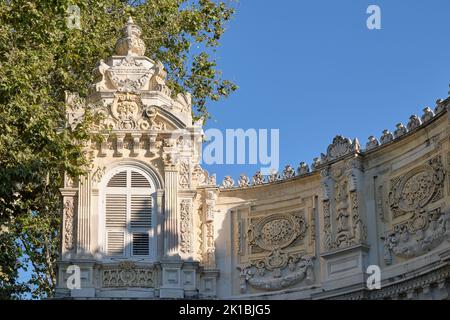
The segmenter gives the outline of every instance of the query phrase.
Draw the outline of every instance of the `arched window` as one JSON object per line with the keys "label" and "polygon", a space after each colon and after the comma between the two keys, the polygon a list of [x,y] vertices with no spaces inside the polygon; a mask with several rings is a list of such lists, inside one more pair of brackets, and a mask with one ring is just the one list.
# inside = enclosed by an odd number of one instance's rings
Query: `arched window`
{"label": "arched window", "polygon": [[136,168],[124,168],[116,170],[106,184],[103,199],[106,252],[109,257],[129,257],[150,258],[153,254],[154,240],[154,197],[155,189],[151,181],[144,172]]}

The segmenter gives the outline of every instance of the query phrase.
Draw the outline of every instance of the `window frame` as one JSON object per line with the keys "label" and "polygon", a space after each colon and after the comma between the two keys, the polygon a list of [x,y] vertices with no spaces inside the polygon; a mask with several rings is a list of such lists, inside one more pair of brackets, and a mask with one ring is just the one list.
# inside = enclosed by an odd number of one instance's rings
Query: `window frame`
{"label": "window frame", "polygon": [[[156,192],[155,183],[150,174],[138,167],[127,165],[123,165],[112,169],[105,176],[100,187],[99,212],[100,212],[101,242],[100,246],[102,249],[104,259],[109,260],[130,259],[154,262],[156,259],[157,237],[157,215]],[[106,194],[117,194],[126,195],[126,227],[108,228],[106,225]],[[131,227],[131,195],[150,195],[151,199],[151,227]],[[108,232],[115,232],[124,231],[124,255],[108,255]],[[133,234],[146,233],[149,238],[149,251],[148,255],[133,255]],[[107,187],[109,181],[117,174],[124,171],[127,171],[126,187]],[[133,171],[144,176],[149,183],[150,187],[131,187],[131,176]]]}

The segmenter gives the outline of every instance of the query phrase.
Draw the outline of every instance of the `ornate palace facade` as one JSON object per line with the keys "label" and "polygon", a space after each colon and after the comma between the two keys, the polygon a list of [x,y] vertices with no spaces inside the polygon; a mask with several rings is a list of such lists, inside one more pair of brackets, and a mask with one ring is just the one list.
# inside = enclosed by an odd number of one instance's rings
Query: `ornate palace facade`
{"label": "ornate palace facade", "polygon": [[[252,177],[240,176],[236,183],[228,176],[221,185],[199,165],[203,138],[202,123],[193,121],[190,94],[172,95],[165,83],[166,74],[162,63],[147,58],[139,27],[130,19],[117,43],[115,55],[98,64],[89,96],[84,99],[73,93],[66,93],[68,125],[75,126],[87,110],[102,117],[97,127],[105,139],[85,146],[92,161],[91,174],[76,180],[67,177],[61,191],[64,203],[61,256],[58,265],[57,298],[139,298],[322,299],[448,299],[450,287],[450,155],[448,110],[450,99],[438,100],[435,109],[425,108],[422,117],[412,116],[406,125],[398,124],[394,132],[384,130],[380,139],[371,136],[364,149],[357,140],[336,136],[326,151],[309,166],[303,162],[296,168],[287,165],[281,173],[267,177],[257,173]],[[381,290],[369,290],[366,285],[368,265],[378,265],[381,270]],[[66,284],[71,274],[66,268],[76,264],[81,270],[81,289],[69,290]]]}

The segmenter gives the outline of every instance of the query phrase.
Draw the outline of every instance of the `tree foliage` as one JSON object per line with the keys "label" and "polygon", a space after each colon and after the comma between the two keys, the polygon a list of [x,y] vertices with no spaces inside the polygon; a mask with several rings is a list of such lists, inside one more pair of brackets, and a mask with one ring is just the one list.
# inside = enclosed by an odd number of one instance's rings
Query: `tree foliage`
{"label": "tree foliage", "polygon": [[[192,93],[196,117],[208,117],[207,103],[227,96],[237,88],[232,82],[223,79],[212,56],[225,30],[226,23],[233,15],[233,8],[225,3],[208,0],[157,0],[145,1],[95,0],[48,0],[34,1],[16,0],[12,1],[0,1],[0,226],[0,298],[20,298],[25,291],[37,298],[51,296],[55,283],[55,262],[57,258],[61,206],[59,193],[64,171],[74,177],[84,174],[83,168],[88,164],[82,148],[83,142],[91,138],[88,121],[72,131],[64,126],[64,92],[68,90],[85,95],[92,80],[92,71],[100,59],[111,55],[122,27],[130,14],[143,31],[142,37],[147,47],[147,56],[162,61],[168,71],[168,84],[175,94],[182,91],[188,91]],[[81,29],[68,27],[68,7],[76,4],[80,9]],[[32,278],[24,284],[19,281],[17,271],[27,268]]]}

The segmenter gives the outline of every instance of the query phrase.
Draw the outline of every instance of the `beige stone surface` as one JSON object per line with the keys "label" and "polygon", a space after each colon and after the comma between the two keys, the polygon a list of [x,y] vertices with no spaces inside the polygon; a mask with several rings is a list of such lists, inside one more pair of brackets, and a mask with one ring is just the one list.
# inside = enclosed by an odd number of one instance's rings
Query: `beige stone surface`
{"label": "beige stone surface", "polygon": [[[173,96],[165,84],[166,73],[162,64],[144,56],[145,47],[140,38],[140,29],[130,20],[117,43],[115,55],[99,62],[89,97],[81,98],[75,93],[67,93],[67,125],[75,126],[87,108],[102,116],[97,128],[105,137],[104,142],[93,142],[85,146],[93,162],[89,176],[74,180],[67,177],[62,192],[64,207],[61,256],[59,262],[57,297],[88,298],[195,298],[334,299],[448,299],[450,271],[450,177],[448,173],[450,162],[448,100],[439,100],[435,109],[425,108],[422,117],[412,116],[406,125],[398,124],[394,133],[384,130],[380,139],[370,136],[364,150],[357,140],[336,136],[326,151],[309,166],[302,161],[297,169],[287,165],[279,177],[263,177],[259,172],[252,177],[227,177],[221,187],[199,164],[203,133],[201,123],[192,121],[190,94]],[[369,290],[366,284],[367,268],[370,264],[381,268],[381,290]],[[81,289],[68,290],[66,268],[74,263],[81,268]],[[135,218],[143,212],[149,214]]]}

